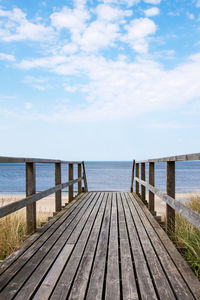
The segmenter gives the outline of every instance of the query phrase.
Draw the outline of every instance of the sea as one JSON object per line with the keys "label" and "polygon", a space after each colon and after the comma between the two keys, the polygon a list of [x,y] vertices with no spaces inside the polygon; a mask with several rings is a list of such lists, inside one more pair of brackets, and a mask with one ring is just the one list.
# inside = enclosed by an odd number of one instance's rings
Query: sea
{"label": "sea", "polygon": [[[132,166],[132,161],[91,161],[89,162],[85,162],[88,187],[89,191],[98,191],[102,190],[113,191],[130,191]],[[25,193],[25,164],[21,163],[0,163],[0,194],[18,194]],[[176,162],[176,193],[195,193],[200,191],[200,161],[189,161],[185,162]],[[54,186],[54,164],[36,164],[36,186],[37,192],[47,189]],[[155,163],[155,186],[164,192],[166,191],[166,163]],[[68,177],[68,172],[67,165],[62,165],[62,182],[66,182]],[[146,164],[146,180],[148,180],[148,164]],[[75,166],[74,171],[74,178],[77,178],[77,169]]]}

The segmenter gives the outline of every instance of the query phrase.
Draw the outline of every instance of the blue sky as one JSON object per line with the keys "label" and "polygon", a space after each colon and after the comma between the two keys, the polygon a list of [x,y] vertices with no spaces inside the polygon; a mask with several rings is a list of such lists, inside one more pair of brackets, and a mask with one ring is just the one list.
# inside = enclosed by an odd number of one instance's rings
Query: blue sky
{"label": "blue sky", "polygon": [[0,0],[0,119],[1,155],[10,156],[45,157],[72,160],[129,160],[188,153],[199,152],[200,144],[200,5],[200,0],[187,1],[145,0],[114,0],[96,1],[90,0],[56,1],[52,0],[40,1],[8,1]]}

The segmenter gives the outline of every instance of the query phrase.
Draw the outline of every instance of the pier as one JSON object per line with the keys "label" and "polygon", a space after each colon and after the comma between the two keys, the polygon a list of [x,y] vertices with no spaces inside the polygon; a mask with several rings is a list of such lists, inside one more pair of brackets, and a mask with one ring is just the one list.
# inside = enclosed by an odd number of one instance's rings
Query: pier
{"label": "pier", "polygon": [[[130,181],[130,190],[126,192],[108,191],[88,191],[87,172],[84,162],[76,162],[40,159],[0,157],[0,163],[24,163],[26,168],[26,198],[16,202],[8,204],[0,208],[0,218],[26,207],[27,225],[27,231],[30,236],[21,247],[8,257],[0,266],[0,299],[39,299],[43,300],[48,299],[108,299],[113,300],[138,299],[200,299],[200,283],[186,262],[173,244],[175,230],[175,212],[177,211],[193,225],[200,230],[200,215],[192,211],[175,199],[175,161],[200,160],[200,154],[193,154],[143,161],[133,161],[132,174]],[[55,193],[55,216],[41,228],[36,229],[36,202],[45,197]],[[55,186],[42,192],[36,192],[36,169],[38,163],[50,163],[55,165]],[[155,187],[155,164],[160,162],[166,163],[166,194]],[[164,226],[158,223],[159,218],[156,214],[154,199],[155,195],[166,202],[166,221]],[[62,189],[69,187],[69,203],[62,208]],[[63,183],[61,174],[62,164],[68,164],[68,181]],[[75,183],[77,187],[77,194],[73,193]],[[148,183],[145,173],[148,168]],[[74,167],[78,178],[74,178]]]}

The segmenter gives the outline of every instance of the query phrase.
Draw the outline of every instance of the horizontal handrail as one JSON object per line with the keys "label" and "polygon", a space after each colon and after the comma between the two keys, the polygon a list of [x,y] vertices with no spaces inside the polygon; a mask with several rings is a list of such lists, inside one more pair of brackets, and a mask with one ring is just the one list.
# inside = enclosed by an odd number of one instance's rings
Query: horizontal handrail
{"label": "horizontal handrail", "polygon": [[71,164],[80,164],[83,162],[81,161],[68,161],[52,159],[33,158],[13,157],[8,157],[0,156],[0,163],[54,163]]}
{"label": "horizontal handrail", "polygon": [[46,190],[32,195],[22,199],[16,202],[11,203],[4,206],[0,208],[0,218],[1,218],[12,213],[17,211],[27,206],[28,205],[33,203],[56,192],[74,184],[84,179],[83,175],[82,177],[63,183],[55,186]]}
{"label": "horizontal handrail", "polygon": [[190,154],[174,156],[167,157],[161,158],[150,159],[141,161],[137,161],[137,163],[142,163],[157,162],[161,162],[178,161],[187,161],[200,160],[200,153],[193,153],[195,154]]}
{"label": "horizontal handrail", "polygon": [[180,202],[166,194],[162,192],[158,189],[137,177],[135,177],[135,180],[152,192],[157,196],[164,201],[171,207],[174,209],[181,215],[198,229],[200,229],[200,215],[190,209],[184,205]]}

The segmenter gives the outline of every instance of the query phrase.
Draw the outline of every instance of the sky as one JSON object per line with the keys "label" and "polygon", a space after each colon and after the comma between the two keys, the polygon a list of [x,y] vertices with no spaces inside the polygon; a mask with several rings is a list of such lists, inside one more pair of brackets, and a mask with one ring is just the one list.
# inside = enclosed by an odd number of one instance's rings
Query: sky
{"label": "sky", "polygon": [[53,0],[39,1],[16,0],[12,1],[0,0],[0,149],[0,156],[11,156],[54,158],[69,160],[121,160],[144,159],[189,153],[200,152],[200,0],[105,0],[100,1],[88,0],[57,1]]}

